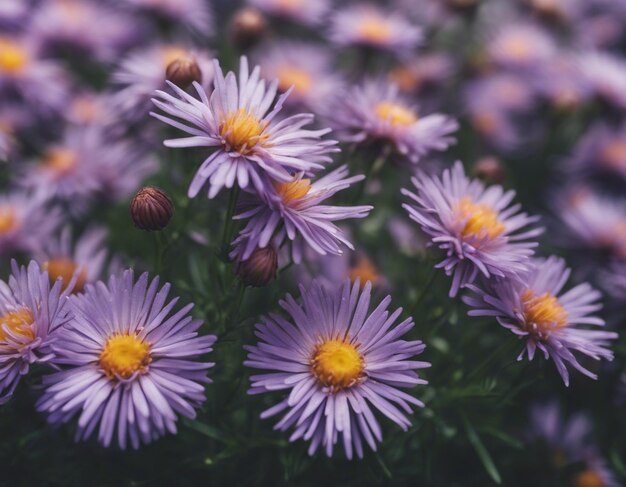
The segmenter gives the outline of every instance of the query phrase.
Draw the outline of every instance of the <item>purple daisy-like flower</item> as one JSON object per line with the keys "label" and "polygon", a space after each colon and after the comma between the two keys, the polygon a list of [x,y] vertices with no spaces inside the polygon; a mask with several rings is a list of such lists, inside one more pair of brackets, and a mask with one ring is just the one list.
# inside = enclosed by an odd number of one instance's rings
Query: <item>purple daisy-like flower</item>
{"label": "purple daisy-like flower", "polygon": [[94,227],[86,230],[77,240],[75,244],[72,243],[72,232],[69,226],[63,229],[58,238],[54,238],[44,242],[43,247],[36,255],[37,259],[48,273],[51,282],[54,283],[58,279],[62,280],[63,290],[74,280],[72,292],[77,293],[83,292],[85,285],[89,282],[94,282],[101,277],[107,258],[108,251],[105,246],[105,241],[107,234],[106,229],[99,227]]}
{"label": "purple daisy-like flower", "polygon": [[303,108],[320,113],[327,104],[332,95],[338,91],[343,84],[341,78],[333,73],[331,52],[326,48],[317,44],[292,42],[290,43],[278,43],[268,49],[263,49],[258,58],[258,63],[261,67],[261,73],[265,79],[278,79],[278,92],[285,93],[291,89],[291,94],[285,101],[285,108]]}
{"label": "purple daisy-like flower", "polygon": [[40,194],[35,194],[27,192],[14,192],[0,196],[0,255],[7,255],[17,252],[36,253],[45,242],[49,240],[61,223],[62,216],[59,209],[51,206],[46,198]]}
{"label": "purple daisy-like flower", "polygon": [[331,6],[329,0],[318,0],[314,1],[302,0],[248,0],[248,4],[257,8],[267,14],[292,21],[307,26],[315,26],[320,24],[329,11]]}
{"label": "purple daisy-like flower", "polygon": [[498,26],[497,31],[487,43],[487,53],[490,59],[499,66],[510,68],[528,70],[535,70],[554,56],[557,49],[554,41],[550,36],[547,31],[534,24],[524,23],[508,23],[504,26]]}
{"label": "purple daisy-like flower", "polygon": [[240,220],[249,220],[234,243],[231,257],[240,260],[247,260],[255,249],[266,247],[272,239],[280,247],[286,240],[291,243],[293,260],[297,263],[301,261],[304,243],[322,255],[331,254],[338,255],[342,254],[341,244],[353,250],[354,248],[342,231],[333,222],[351,218],[365,218],[369,213],[373,206],[356,206],[344,207],[321,204],[322,202],[355,183],[364,179],[363,175],[348,177],[348,167],[344,165],[313,182],[299,173],[288,182],[275,182],[261,195],[251,193],[242,204],[242,211],[234,218]]}
{"label": "purple daisy-like flower", "polygon": [[613,54],[602,51],[592,51],[580,55],[578,59],[580,68],[591,87],[593,92],[611,104],[621,109],[626,108],[626,60]]}
{"label": "purple daisy-like flower", "polygon": [[60,281],[51,286],[47,273],[41,271],[38,265],[32,260],[27,267],[18,267],[15,261],[12,261],[12,273],[7,284],[0,280],[0,404],[5,403],[12,395],[22,376],[26,375],[33,364],[48,362],[54,357],[52,346],[55,339],[55,332],[70,320],[71,314],[66,292],[71,291],[71,284],[64,292]]}
{"label": "purple daisy-like flower", "polygon": [[421,157],[431,151],[443,151],[457,140],[450,135],[458,129],[458,122],[447,115],[436,113],[421,117],[416,107],[398,93],[398,86],[384,81],[370,81],[361,86],[353,89],[342,97],[338,97],[328,116],[339,135],[343,140],[360,143],[365,141],[380,140],[390,143],[396,151],[413,163],[417,162]]}
{"label": "purple daisy-like flower", "polygon": [[552,359],[566,386],[569,382],[568,364],[590,378],[597,379],[596,375],[579,363],[573,352],[598,360],[613,360],[613,353],[608,347],[610,340],[617,339],[617,333],[584,328],[582,326],[604,326],[604,320],[592,314],[602,308],[599,302],[601,294],[586,283],[578,285],[566,292],[562,292],[571,272],[562,259],[553,256],[546,259],[536,259],[532,268],[518,279],[508,279],[493,283],[483,290],[475,286],[469,286],[473,294],[463,297],[464,302],[474,309],[469,311],[469,316],[494,316],[502,326],[527,342],[517,360],[522,360],[525,354],[531,361],[538,349],[545,357]]}
{"label": "purple daisy-like flower", "polygon": [[307,289],[300,285],[302,304],[298,304],[290,294],[280,303],[291,319],[274,314],[264,318],[256,328],[260,343],[246,348],[249,353],[245,365],[270,372],[251,376],[251,394],[288,390],[289,396],[260,415],[264,419],[285,411],[275,428],[282,431],[294,427],[290,441],[301,439],[310,441],[309,454],[313,455],[321,445],[329,457],[341,436],[346,456],[351,459],[354,453],[362,458],[364,441],[375,451],[382,438],[382,430],[373,412],[377,410],[406,431],[411,424],[406,415],[412,411],[411,405],[424,406],[421,401],[400,389],[426,383],[415,370],[431,366],[428,362],[410,360],[413,356],[421,354],[426,346],[420,341],[399,339],[415,325],[410,317],[393,326],[403,309],[391,312],[387,309],[391,301],[389,295],[369,314],[371,286],[368,282],[360,292],[360,282],[347,282],[340,288],[330,292],[315,282]]}
{"label": "purple daisy-like flower", "polygon": [[183,124],[170,117],[152,113],[154,117],[191,135],[185,138],[164,141],[167,147],[212,147],[217,148],[202,164],[192,181],[188,191],[189,197],[195,197],[208,181],[208,197],[213,198],[223,187],[232,188],[236,181],[240,188],[246,188],[250,181],[259,193],[263,193],[267,185],[267,178],[283,182],[292,181],[294,172],[302,171],[307,173],[323,168],[323,164],[331,161],[329,153],[336,151],[334,140],[319,140],[331,129],[309,130],[302,128],[313,121],[314,116],[310,114],[301,114],[278,120],[277,116],[291,90],[276,98],[278,80],[274,81],[267,86],[265,80],[260,78],[260,69],[257,65],[250,74],[246,57],[241,57],[238,81],[233,71],[224,76],[217,60],[214,61],[215,76],[213,92],[209,98],[201,85],[193,84],[201,100],[196,99],[173,85],[178,98],[159,90],[153,102],[167,114],[190,124]]}
{"label": "purple daisy-like flower", "polygon": [[133,8],[143,13],[147,13],[152,15],[159,19],[163,19],[175,25],[182,25],[202,34],[210,34],[214,26],[212,11],[208,3],[204,0],[123,0]]}
{"label": "purple daisy-like flower", "polygon": [[528,269],[528,261],[538,243],[531,240],[543,232],[541,228],[526,228],[539,219],[520,212],[521,205],[511,203],[515,195],[515,191],[506,191],[499,185],[485,186],[478,180],[471,180],[466,176],[461,162],[457,161],[452,169],[446,169],[441,177],[422,175],[411,179],[417,190],[417,194],[403,188],[402,193],[411,199],[410,203],[403,204],[411,219],[418,223],[423,231],[431,237],[431,245],[436,245],[446,253],[446,258],[435,267],[445,269],[446,274],[453,277],[449,296],[455,296],[460,288],[473,282],[480,273],[487,278],[514,277]]}
{"label": "purple daisy-like flower", "polygon": [[[28,166],[23,179],[20,183],[29,188],[35,188],[49,197],[72,203],[71,211],[75,213],[84,210],[86,204],[99,195],[115,200],[123,198],[133,192],[144,178],[155,170],[156,165],[154,160],[129,141],[112,139],[104,127],[92,126],[90,127],[71,127],[66,133],[62,141],[52,146],[45,152],[40,160]],[[120,174],[125,174],[121,179]]]}
{"label": "purple daisy-like flower", "polygon": [[384,10],[373,4],[359,4],[347,7],[334,13],[332,17],[328,35],[331,41],[340,46],[357,46],[370,47],[388,51],[400,56],[408,56],[423,40],[422,30],[408,21],[405,16],[399,13]]}
{"label": "purple daisy-like flower", "polygon": [[195,49],[183,44],[170,43],[154,45],[131,52],[121,63],[112,76],[112,80],[118,91],[113,95],[112,103],[116,108],[133,122],[137,122],[147,116],[152,106],[150,100],[156,90],[166,88],[166,73],[168,66],[177,61],[185,61],[197,65],[200,75],[200,83],[205,90],[212,84],[214,67],[211,54],[204,50]]}
{"label": "purple daisy-like flower", "polygon": [[175,434],[177,416],[196,417],[195,409],[205,400],[204,385],[210,382],[206,371],[215,364],[202,361],[200,357],[211,351],[217,337],[211,335],[201,336],[197,333],[203,321],[193,319],[189,313],[194,304],[189,304],[172,314],[178,298],[167,301],[170,285],[166,284],[159,289],[159,277],[149,280],[146,272],[135,282],[132,270],[127,270],[120,276],[112,276],[107,283],[87,284],[85,293],[71,297],[75,318],[58,333],[59,346],[55,348],[55,363],[64,369],[43,378],[45,389],[37,404],[37,409],[46,413],[51,423],[64,423],[78,415],[76,440],[87,440],[98,427],[98,441],[108,447],[115,436],[121,449],[125,449],[128,442],[134,449],[169,432]]}

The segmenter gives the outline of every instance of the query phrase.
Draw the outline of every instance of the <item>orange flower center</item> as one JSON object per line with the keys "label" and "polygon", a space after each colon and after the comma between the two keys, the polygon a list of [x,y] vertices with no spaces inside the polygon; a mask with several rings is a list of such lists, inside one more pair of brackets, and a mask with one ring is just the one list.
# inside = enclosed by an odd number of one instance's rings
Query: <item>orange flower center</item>
{"label": "orange flower center", "polygon": [[554,330],[567,326],[568,322],[568,316],[567,312],[559,302],[557,298],[550,293],[547,292],[537,297],[531,289],[527,289],[521,296],[522,300],[523,314],[526,325],[537,331],[541,334],[547,334]]}
{"label": "orange flower center", "polygon": [[374,286],[380,277],[375,266],[373,264],[367,257],[362,256],[357,260],[357,265],[350,269],[349,274],[349,278],[353,284],[359,277],[360,281],[360,286],[362,289],[369,280]]}
{"label": "orange flower center", "polygon": [[622,139],[615,139],[604,146],[601,152],[600,159],[608,166],[614,168],[626,168],[626,140]]}
{"label": "orange flower center", "polygon": [[293,92],[300,95],[305,95],[310,92],[313,84],[313,81],[310,73],[305,70],[286,66],[278,69],[277,76],[279,80],[279,90],[284,92],[293,86]]}
{"label": "orange flower center", "polygon": [[499,236],[505,231],[506,227],[498,218],[498,213],[486,204],[479,203],[475,203],[468,197],[464,197],[457,203],[457,218],[463,225],[461,232],[462,237],[469,237],[471,236],[480,238],[487,237],[493,239]]}
{"label": "orange flower center", "polygon": [[414,111],[406,107],[396,103],[388,102],[380,102],[375,107],[375,113],[380,120],[387,122],[394,126],[408,126],[414,124],[418,119],[418,118]]}
{"label": "orange flower center", "polygon": [[124,334],[117,334],[110,337],[107,341],[103,350],[100,355],[99,364],[109,379],[118,378],[127,379],[137,372],[145,371],[151,362],[150,349],[150,345],[140,339],[136,335]]}
{"label": "orange flower center", "polygon": [[[50,282],[54,284],[59,277],[62,281],[62,289],[65,290],[76,272],[79,269],[77,264],[73,260],[66,257],[59,257],[48,261],[43,264],[43,269],[47,270]],[[82,292],[87,281],[87,272],[84,267],[79,270],[73,292],[78,293]]]}
{"label": "orange flower center", "polygon": [[592,469],[588,469],[579,474],[575,476],[573,483],[575,487],[604,487],[605,483],[599,473]]}
{"label": "orange flower center", "polygon": [[277,5],[280,9],[291,12],[291,11],[295,11],[300,8],[304,5],[304,1],[302,0],[278,0]]}
{"label": "orange flower center", "polygon": [[342,340],[329,340],[320,344],[316,347],[311,360],[311,368],[314,375],[323,386],[336,390],[348,388],[355,384],[363,376],[364,362],[362,356],[354,345]]}
{"label": "orange flower center", "polygon": [[28,54],[15,42],[6,38],[0,38],[0,72],[5,72],[11,74],[20,73],[26,65],[28,61]]}
{"label": "orange flower center", "polygon": [[274,187],[284,203],[288,203],[302,198],[307,195],[311,187],[310,179],[300,179],[290,182],[273,182]]}
{"label": "orange flower center", "polygon": [[249,113],[246,109],[242,108],[237,111],[229,113],[224,116],[219,126],[219,131],[225,147],[226,151],[236,151],[245,155],[250,153],[256,145],[264,142],[270,136],[263,133],[268,123],[260,121],[255,115]]}
{"label": "orange flower center", "polygon": [[488,135],[494,134],[496,132],[498,123],[495,115],[489,112],[483,112],[481,113],[476,113],[472,118],[472,123],[476,129],[478,131],[483,134]]}
{"label": "orange flower center", "polygon": [[6,234],[16,228],[18,224],[15,211],[11,206],[5,206],[0,208],[0,235]]}
{"label": "orange flower center", "polygon": [[0,342],[6,342],[9,338],[11,334],[16,334],[26,338],[32,341],[35,337],[35,333],[32,327],[35,318],[31,310],[27,308],[20,308],[20,309],[6,313],[0,317]]}
{"label": "orange flower center", "polygon": [[357,29],[358,36],[364,41],[375,44],[382,44],[388,41],[392,34],[392,29],[388,22],[383,18],[377,15],[370,14],[363,19]]}
{"label": "orange flower center", "polygon": [[78,158],[75,152],[66,148],[55,148],[48,151],[42,162],[42,163],[45,168],[50,170],[60,177],[68,173],[78,165]]}
{"label": "orange flower center", "polygon": [[502,48],[505,54],[515,61],[526,61],[531,55],[532,51],[526,37],[519,35],[511,36],[504,39],[502,44]]}

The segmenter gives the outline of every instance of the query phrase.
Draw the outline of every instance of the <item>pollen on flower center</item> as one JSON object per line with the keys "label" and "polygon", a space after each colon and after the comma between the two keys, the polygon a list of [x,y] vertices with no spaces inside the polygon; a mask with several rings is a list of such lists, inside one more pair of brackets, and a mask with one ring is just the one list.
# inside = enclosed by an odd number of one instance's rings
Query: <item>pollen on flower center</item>
{"label": "pollen on flower center", "polygon": [[274,182],[273,184],[278,194],[284,203],[289,203],[295,200],[302,198],[307,195],[311,187],[310,179],[299,179],[291,182]]}
{"label": "pollen on flower center", "polygon": [[391,123],[394,126],[408,126],[414,124],[418,119],[418,118],[414,111],[397,103],[387,102],[381,102],[376,105],[375,112],[378,118],[383,121]]}
{"label": "pollen on flower center", "polygon": [[335,389],[341,389],[350,387],[356,383],[362,376],[364,366],[364,362],[362,357],[355,346],[345,341],[339,340],[330,340],[322,343],[316,347],[311,360],[311,365],[312,371],[315,376],[322,385]]}
{"label": "pollen on flower center", "polygon": [[61,176],[72,170],[78,164],[78,158],[75,152],[69,149],[63,148],[54,148],[47,153],[42,162],[44,167],[51,170],[58,175]]}
{"label": "pollen on flower center", "polygon": [[242,154],[249,154],[256,145],[263,142],[268,138],[268,134],[263,133],[268,124],[261,121],[255,116],[242,108],[237,111],[229,113],[224,116],[219,126],[219,132],[226,150],[229,151],[236,151]]}
{"label": "pollen on flower center", "polygon": [[[49,260],[43,264],[43,269],[48,272],[49,279],[53,284],[58,278],[62,278],[62,290],[66,289],[72,278],[78,269],[78,265],[71,259],[66,257],[60,257]],[[82,292],[87,280],[87,273],[85,268],[83,266],[78,274],[76,280],[73,290],[76,293]]]}
{"label": "pollen on flower center", "polygon": [[294,93],[302,95],[309,93],[312,87],[313,81],[310,73],[302,69],[286,66],[285,67],[279,68],[277,72],[277,76],[279,80],[279,88],[283,93],[293,86]]}
{"label": "pollen on flower center", "polygon": [[27,54],[22,50],[18,44],[8,39],[4,39],[0,38],[0,70],[9,73],[16,73],[22,70],[27,62]]}
{"label": "pollen on flower center", "polygon": [[17,224],[17,220],[14,209],[10,207],[4,206],[6,207],[0,207],[0,235],[6,234],[15,228]]}
{"label": "pollen on flower center", "polygon": [[27,308],[21,308],[0,316],[0,342],[6,341],[12,335],[19,335],[31,341],[35,338],[35,333],[31,325],[34,323],[34,316],[31,310]]}
{"label": "pollen on flower center", "polygon": [[498,218],[498,213],[486,204],[478,204],[473,202],[470,197],[464,197],[458,202],[457,209],[457,218],[463,225],[461,232],[462,237],[474,236],[475,237],[482,237],[487,236],[491,239],[495,238],[500,235],[505,231],[505,226]]}
{"label": "pollen on flower center", "polygon": [[599,473],[592,469],[588,469],[578,474],[574,479],[573,483],[574,487],[604,487],[605,483]]}
{"label": "pollen on flower center", "polygon": [[523,314],[526,325],[532,328],[533,331],[537,331],[542,334],[546,334],[553,330],[562,328],[566,326],[568,321],[568,315],[566,311],[555,296],[547,292],[538,296],[529,288],[521,296],[522,300]]}
{"label": "pollen on flower center", "polygon": [[107,341],[100,355],[99,364],[109,379],[120,378],[127,379],[137,372],[144,371],[151,362],[150,349],[150,345],[140,339],[136,335],[124,334],[118,334],[110,337]]}
{"label": "pollen on flower center", "polygon": [[373,264],[368,258],[361,256],[358,260],[356,266],[352,267],[349,272],[349,277],[352,283],[354,283],[358,277],[360,280],[360,287],[363,288],[368,280],[374,285],[379,279],[379,276],[376,268]]}
{"label": "pollen on flower center", "polygon": [[392,31],[390,26],[384,19],[374,15],[370,15],[361,21],[360,25],[358,27],[358,34],[363,40],[374,43],[384,43],[390,38]]}

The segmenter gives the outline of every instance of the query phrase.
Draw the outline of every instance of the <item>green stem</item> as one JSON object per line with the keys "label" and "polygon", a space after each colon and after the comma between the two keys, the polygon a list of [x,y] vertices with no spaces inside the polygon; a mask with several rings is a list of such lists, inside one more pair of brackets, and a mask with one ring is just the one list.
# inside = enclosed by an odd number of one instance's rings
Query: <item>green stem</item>
{"label": "green stem", "polygon": [[223,228],[222,239],[220,249],[220,253],[223,260],[228,260],[228,251],[229,245],[232,239],[232,234],[234,226],[233,218],[240,190],[238,186],[234,186],[231,191],[226,215]]}

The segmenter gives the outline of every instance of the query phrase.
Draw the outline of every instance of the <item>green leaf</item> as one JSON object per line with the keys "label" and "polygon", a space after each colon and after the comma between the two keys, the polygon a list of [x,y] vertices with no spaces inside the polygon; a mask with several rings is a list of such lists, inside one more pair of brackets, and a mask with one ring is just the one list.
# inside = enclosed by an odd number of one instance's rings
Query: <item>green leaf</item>
{"label": "green leaf", "polygon": [[480,438],[465,416],[464,415],[463,420],[469,441],[474,448],[480,459],[487,473],[496,484],[501,484],[501,477],[489,453],[482,442]]}

